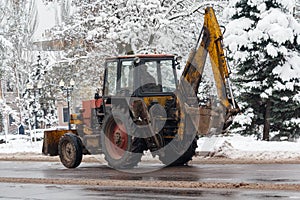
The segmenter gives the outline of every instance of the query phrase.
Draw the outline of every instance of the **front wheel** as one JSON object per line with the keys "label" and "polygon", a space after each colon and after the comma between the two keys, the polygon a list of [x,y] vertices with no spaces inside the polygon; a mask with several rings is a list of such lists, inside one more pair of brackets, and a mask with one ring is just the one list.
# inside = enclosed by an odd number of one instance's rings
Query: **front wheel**
{"label": "front wheel", "polygon": [[75,168],[79,166],[82,160],[82,149],[83,151],[82,143],[79,137],[71,133],[65,133],[60,139],[58,147],[59,154],[60,160],[63,165],[68,168]]}

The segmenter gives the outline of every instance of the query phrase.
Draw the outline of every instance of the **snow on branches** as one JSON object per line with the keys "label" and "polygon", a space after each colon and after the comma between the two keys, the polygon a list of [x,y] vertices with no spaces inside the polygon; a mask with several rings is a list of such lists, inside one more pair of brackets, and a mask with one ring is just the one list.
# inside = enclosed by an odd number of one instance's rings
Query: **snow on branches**
{"label": "snow on branches", "polygon": [[245,109],[253,108],[252,123],[248,127],[248,132],[261,133],[260,124],[266,128],[270,123],[270,130],[264,129],[264,133],[271,131],[278,131],[282,134],[286,134],[293,137],[300,132],[299,126],[292,122],[297,121],[300,117],[299,95],[300,91],[300,24],[296,21],[291,12],[295,6],[295,0],[238,0],[231,0],[228,7],[224,13],[230,20],[227,26],[224,43],[227,44],[231,61],[234,66],[235,76],[235,81],[241,92],[239,96],[240,101],[247,102]]}

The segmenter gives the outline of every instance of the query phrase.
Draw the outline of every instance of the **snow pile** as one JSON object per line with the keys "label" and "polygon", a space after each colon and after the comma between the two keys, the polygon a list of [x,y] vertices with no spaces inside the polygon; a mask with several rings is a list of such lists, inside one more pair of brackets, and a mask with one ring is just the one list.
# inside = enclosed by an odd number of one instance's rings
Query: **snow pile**
{"label": "snow pile", "polygon": [[[33,153],[31,154],[41,153],[42,151],[42,146],[43,142],[41,141],[31,141],[33,140],[29,137],[31,136],[23,135],[7,135],[7,137],[6,137],[3,135],[0,136],[0,141],[2,141],[5,143],[0,144],[0,154],[7,154],[26,153]],[[7,141],[6,143],[4,142]]]}
{"label": "snow pile", "polygon": [[205,137],[198,140],[198,152],[204,152],[206,156],[215,157],[223,157],[233,159],[238,159],[261,160],[289,160],[300,159],[300,142],[294,142],[280,141],[282,142],[268,141],[270,142],[257,140],[253,137],[245,137],[238,135],[234,135],[232,136],[222,137],[218,137],[214,136],[209,138]]}

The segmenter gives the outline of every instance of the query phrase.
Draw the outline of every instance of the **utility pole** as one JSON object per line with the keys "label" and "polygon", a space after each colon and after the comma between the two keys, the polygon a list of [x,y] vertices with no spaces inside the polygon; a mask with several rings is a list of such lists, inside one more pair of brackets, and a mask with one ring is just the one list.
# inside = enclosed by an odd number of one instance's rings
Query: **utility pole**
{"label": "utility pole", "polygon": [[3,100],[3,95],[2,86],[2,82],[0,78],[0,100]]}
{"label": "utility pole", "polygon": [[75,83],[76,82],[72,79],[71,78],[69,86],[65,86],[65,83],[62,79],[59,83],[59,85],[62,91],[66,91],[67,93],[67,110],[68,120],[67,118],[68,122],[68,129],[71,130],[70,114],[70,107],[71,93],[73,90]]}

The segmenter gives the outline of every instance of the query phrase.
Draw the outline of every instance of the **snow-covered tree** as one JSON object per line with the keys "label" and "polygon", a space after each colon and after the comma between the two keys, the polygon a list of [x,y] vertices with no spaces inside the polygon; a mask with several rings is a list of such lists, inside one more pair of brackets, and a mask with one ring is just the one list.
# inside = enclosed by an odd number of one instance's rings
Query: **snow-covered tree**
{"label": "snow-covered tree", "polygon": [[227,30],[225,38],[225,44],[227,44],[230,52],[229,54],[234,66],[235,80],[240,92],[239,97],[244,113],[238,120],[239,125],[244,127],[244,133],[263,135],[263,140],[268,140],[270,132],[290,137],[288,138],[299,136],[300,132],[300,29],[300,25],[291,14],[295,5],[295,0],[231,0],[229,4],[231,6],[225,11],[231,18],[231,22],[226,26]]}
{"label": "snow-covered tree", "polygon": [[13,102],[8,102],[13,105],[14,109],[18,110],[17,114],[13,116],[18,122],[22,121],[20,116],[23,108],[20,102],[21,100],[22,91],[23,91],[27,77],[27,70],[30,65],[31,59],[31,52],[29,51],[30,43],[31,38],[36,27],[37,23],[36,17],[37,11],[34,0],[23,0],[17,1],[7,0],[3,0],[0,4],[0,44],[1,62],[0,69],[3,73],[2,79],[5,84],[11,93],[16,97]]}
{"label": "snow-covered tree", "polygon": [[[91,98],[96,88],[101,86],[100,81],[103,71],[104,58],[109,56],[122,55],[133,52],[136,53],[176,53],[183,56],[187,56],[191,47],[193,47],[202,26],[202,13],[197,11],[201,5],[196,5],[194,1],[175,1],[157,0],[153,1],[139,0],[129,0],[125,1],[117,0],[110,1],[94,0],[84,1],[74,0],[70,2],[71,8],[67,15],[64,15],[64,21],[47,33],[54,39],[62,40],[66,45],[62,59],[57,64],[63,72],[64,76],[68,76],[67,80],[72,77],[76,82],[76,88],[81,88],[74,91],[79,96],[86,96],[82,98]],[[55,1],[56,4],[62,7],[69,0]]]}
{"label": "snow-covered tree", "polygon": [[58,89],[57,85],[53,84],[52,81],[53,80],[49,74],[53,73],[53,70],[49,66],[47,60],[38,55],[36,61],[32,65],[28,71],[29,75],[23,95],[24,100],[22,106],[26,112],[23,113],[23,118],[27,125],[30,125],[32,127],[37,126],[34,128],[43,128],[55,124],[57,121],[56,101],[57,97],[56,92],[57,94]]}
{"label": "snow-covered tree", "polygon": [[[92,47],[97,49],[101,53],[105,55],[113,55],[124,54],[132,51],[137,53],[138,51],[156,49],[156,51],[165,51],[171,49],[175,46],[175,50],[180,45],[187,44],[189,39],[185,40],[185,38],[190,38],[195,35],[190,35],[190,31],[186,32],[186,36],[181,32],[185,29],[189,29],[197,20],[182,20],[182,17],[188,15],[185,11],[188,9],[192,9],[193,1],[167,1],[157,0],[153,1],[139,0],[133,0],[123,1],[119,0],[109,1],[91,0],[93,1],[72,1],[76,8],[72,16],[72,20],[67,21],[63,28],[63,33],[72,37],[83,38],[93,44]],[[176,19],[180,19],[180,23],[170,23],[176,21]],[[176,14],[180,12],[185,14],[183,15]]]}

